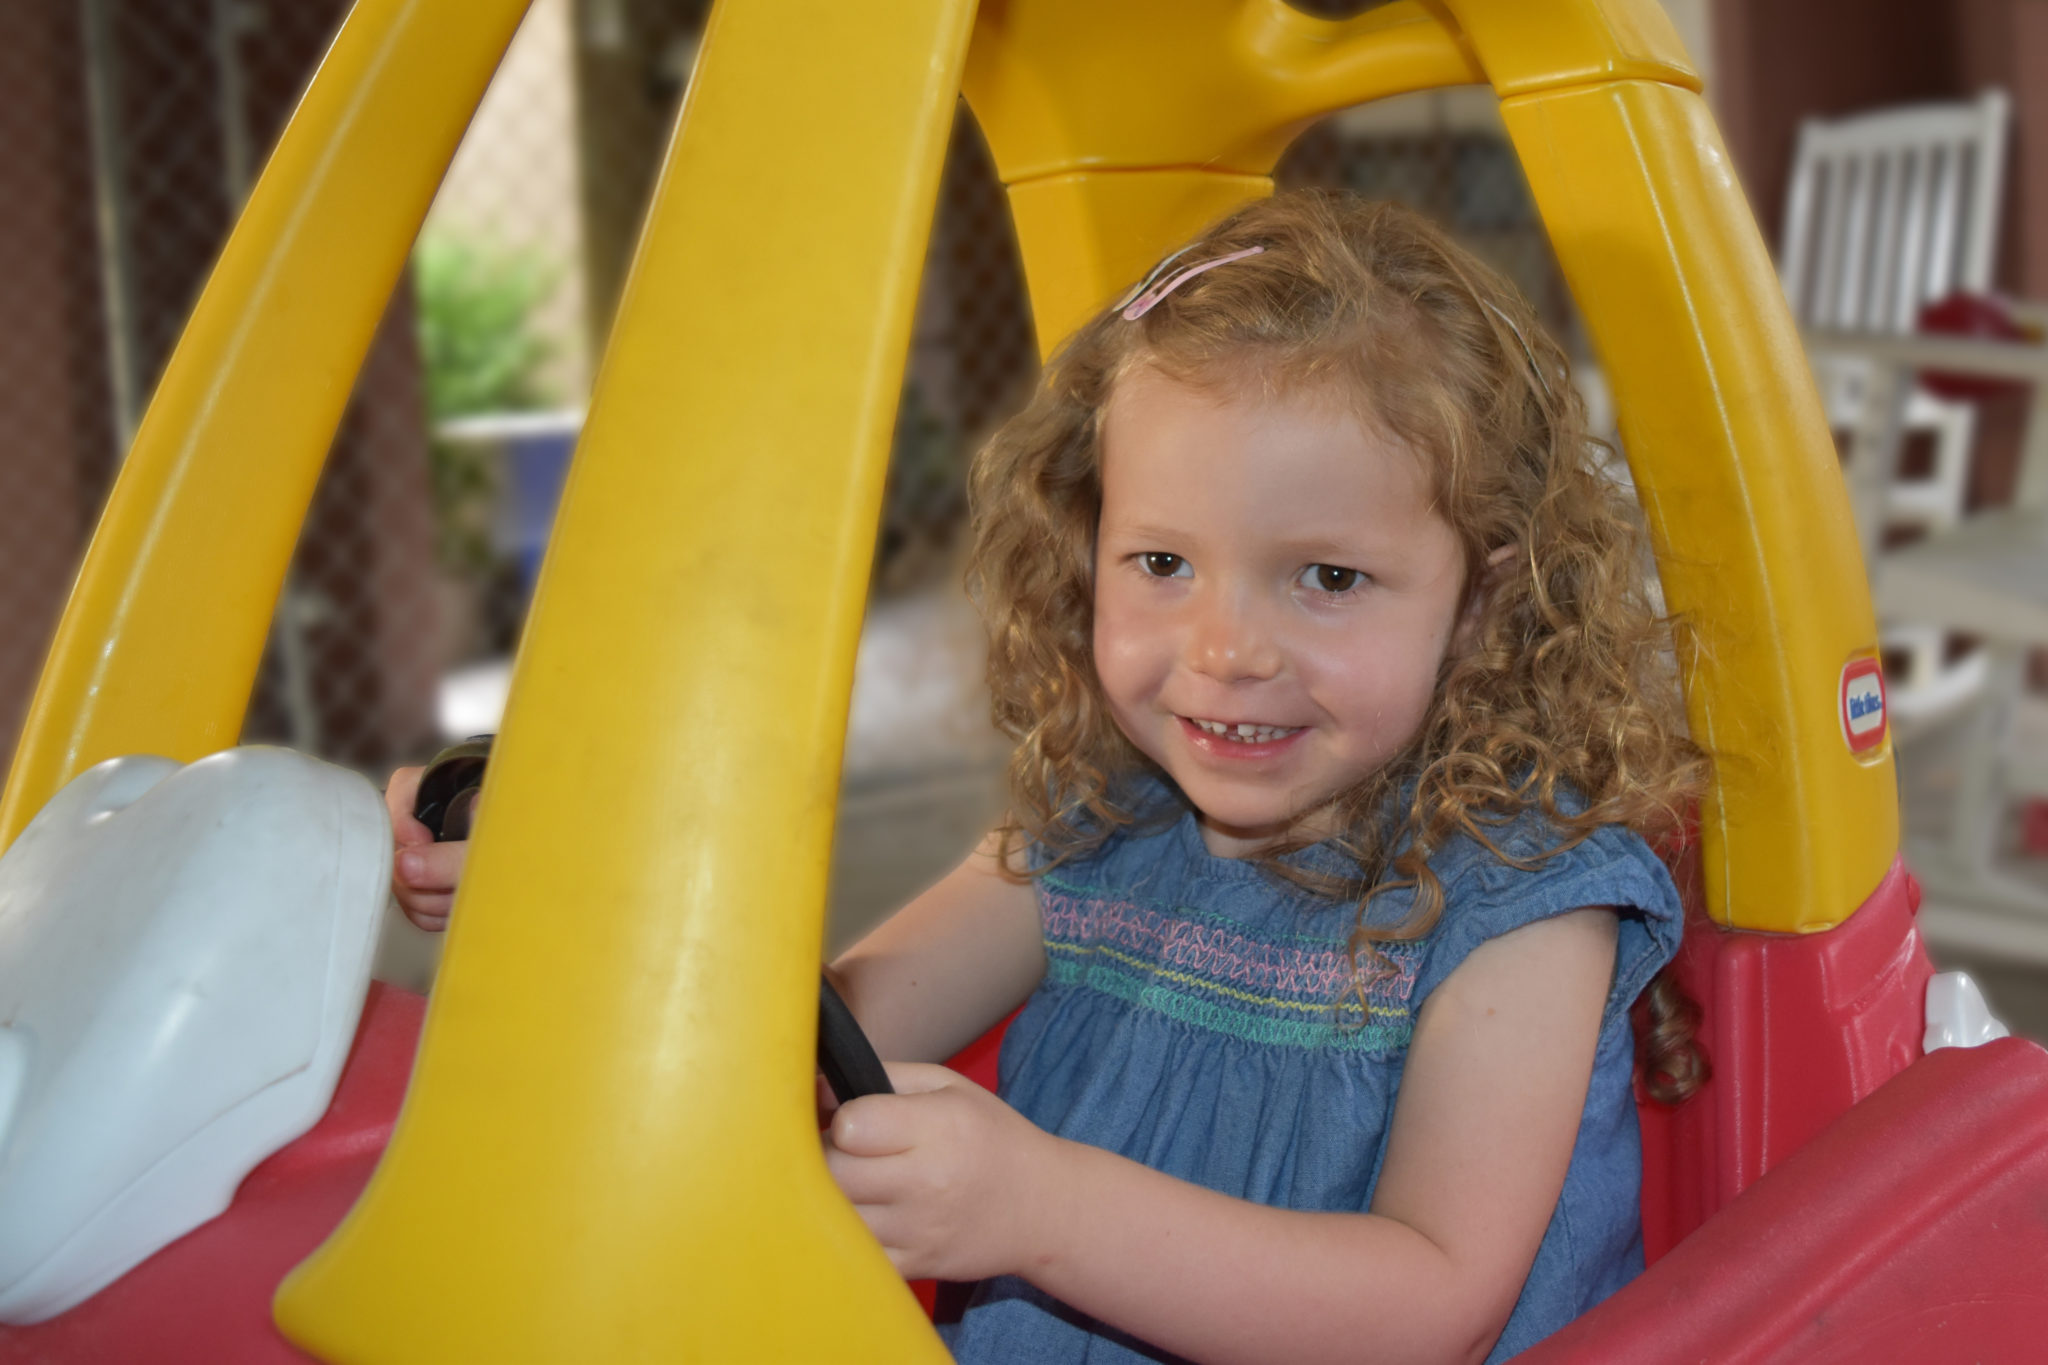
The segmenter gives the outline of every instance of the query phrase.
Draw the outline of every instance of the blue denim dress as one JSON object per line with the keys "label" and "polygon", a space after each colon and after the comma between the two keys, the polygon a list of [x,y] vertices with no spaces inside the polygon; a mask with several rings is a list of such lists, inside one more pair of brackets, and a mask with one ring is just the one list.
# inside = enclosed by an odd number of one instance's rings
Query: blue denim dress
{"label": "blue denim dress", "polygon": [[[1678,947],[1683,918],[1668,872],[1638,836],[1613,826],[1526,871],[1512,867],[1472,840],[1453,843],[1431,862],[1445,890],[1445,912],[1432,934],[1393,946],[1363,1005],[1347,993],[1354,908],[1296,889],[1253,864],[1210,855],[1190,813],[1167,828],[1121,833],[1091,855],[1043,873],[1038,883],[1048,974],[1007,1032],[1000,1058],[1000,1093],[1047,1132],[1106,1148],[1176,1177],[1265,1205],[1312,1211],[1367,1211],[1381,1166],[1413,1021],[1431,992],[1484,940],[1582,905],[1612,905],[1621,911],[1615,976],[1603,1016],[1593,1076],[1561,1197],[1511,1318],[1488,1361],[1508,1359],[1603,1299],[1640,1272],[1640,1143],[1632,1096],[1631,1002]],[[1178,1359],[1092,1319],[1012,1276],[977,1285],[959,1322],[941,1330],[960,1362],[1158,1362]],[[1503,852],[1522,859],[1558,843],[1546,820],[1528,815],[1493,834]],[[1406,891],[1376,899],[1375,921],[1406,915]],[[1336,855],[1320,846],[1296,856],[1311,865],[1339,871]]]}

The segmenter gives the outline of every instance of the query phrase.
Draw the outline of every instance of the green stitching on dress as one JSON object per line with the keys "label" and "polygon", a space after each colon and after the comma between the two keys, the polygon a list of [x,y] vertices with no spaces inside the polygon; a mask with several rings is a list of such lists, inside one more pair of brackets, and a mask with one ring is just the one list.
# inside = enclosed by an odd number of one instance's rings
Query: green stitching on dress
{"label": "green stitching on dress", "polygon": [[1100,961],[1101,951],[1050,942],[1046,947],[1074,955],[1049,957],[1047,979],[1057,984],[1083,986],[1130,1004],[1152,1009],[1173,1019],[1258,1044],[1327,1049],[1350,1052],[1392,1052],[1406,1046],[1413,1031],[1410,1024],[1367,1023],[1364,1027],[1262,1016],[1164,988]]}

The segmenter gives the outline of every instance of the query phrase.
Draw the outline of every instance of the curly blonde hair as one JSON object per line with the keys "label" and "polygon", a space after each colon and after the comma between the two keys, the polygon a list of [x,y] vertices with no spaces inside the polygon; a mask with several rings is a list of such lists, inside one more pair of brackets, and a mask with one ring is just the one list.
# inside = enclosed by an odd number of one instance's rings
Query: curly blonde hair
{"label": "curly blonde hair", "polygon": [[[1184,382],[1222,387],[1256,379],[1267,391],[1338,390],[1365,421],[1422,457],[1438,508],[1461,541],[1472,645],[1446,658],[1426,720],[1401,755],[1331,801],[1318,824],[1358,865],[1357,879],[1321,890],[1357,899],[1353,960],[1377,966],[1379,945],[1428,935],[1444,909],[1430,857],[1460,835],[1499,851],[1489,833],[1533,808],[1561,834],[1534,862],[1575,845],[1603,825],[1624,825],[1654,840],[1679,832],[1707,782],[1707,761],[1685,731],[1671,620],[1660,616],[1649,586],[1648,558],[1634,502],[1602,466],[1608,450],[1591,436],[1564,357],[1516,290],[1425,219],[1397,206],[1316,191],[1288,193],[1243,208],[1207,230],[1182,259],[1192,263],[1258,245],[1265,250],[1189,280],[1135,322],[1105,309],[1054,355],[1031,402],[979,454],[970,478],[973,542],[968,584],[988,623],[994,721],[1012,740],[1012,813],[1001,835],[1010,860],[1035,842],[1056,865],[1153,813],[1129,808],[1126,779],[1154,769],[1113,722],[1092,663],[1094,537],[1101,504],[1102,419],[1118,379],[1142,363]],[[1683,1097],[1703,1079],[1686,1003],[1667,975],[1646,993],[1645,1085],[1662,1099]],[[1394,925],[1369,921],[1372,899],[1412,886],[1412,911]],[[1264,851],[1267,866],[1300,882],[1306,875],[1277,861],[1305,840]]]}

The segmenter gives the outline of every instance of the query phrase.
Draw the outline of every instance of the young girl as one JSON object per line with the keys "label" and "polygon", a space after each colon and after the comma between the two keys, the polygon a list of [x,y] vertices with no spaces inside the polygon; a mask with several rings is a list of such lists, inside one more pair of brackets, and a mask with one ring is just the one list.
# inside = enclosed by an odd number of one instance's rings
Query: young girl
{"label": "young girl", "polygon": [[[1703,783],[1704,763],[1684,735],[1667,633],[1645,598],[1643,554],[1627,498],[1601,472],[1561,355],[1509,286],[1412,213],[1323,194],[1291,194],[1243,209],[1182,250],[1065,344],[1029,404],[975,466],[972,584],[989,624],[995,716],[1013,738],[1012,815],[966,862],[837,961],[832,974],[883,1056],[899,1094],[855,1100],[833,1115],[827,1156],[833,1175],[905,1275],[981,1281],[947,1340],[962,1361],[1471,1361],[1509,1357],[1607,1296],[1641,1268],[1629,1007],[1676,949],[1681,915],[1671,880],[1644,840],[1673,829]],[[1653,1088],[1681,1093],[1694,1078],[1682,1001],[1663,986],[1650,992]],[[399,894],[417,920],[444,916],[460,850],[402,849]],[[999,1098],[934,1065],[1022,1002],[1003,1046]]]}

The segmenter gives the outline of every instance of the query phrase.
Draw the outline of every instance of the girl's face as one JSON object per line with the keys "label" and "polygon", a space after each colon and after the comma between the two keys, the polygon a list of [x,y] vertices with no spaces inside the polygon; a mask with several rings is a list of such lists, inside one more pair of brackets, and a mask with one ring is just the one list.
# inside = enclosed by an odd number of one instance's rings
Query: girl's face
{"label": "girl's face", "polygon": [[1361,423],[1334,395],[1313,392],[1275,397],[1193,388],[1142,364],[1118,382],[1103,427],[1102,506],[1095,561],[1094,650],[1101,687],[1122,732],[1170,775],[1198,810],[1205,843],[1214,854],[1242,857],[1293,831],[1301,817],[1382,767],[1418,733],[1456,628],[1464,575],[1460,542],[1434,508],[1421,462],[1407,448]]}

